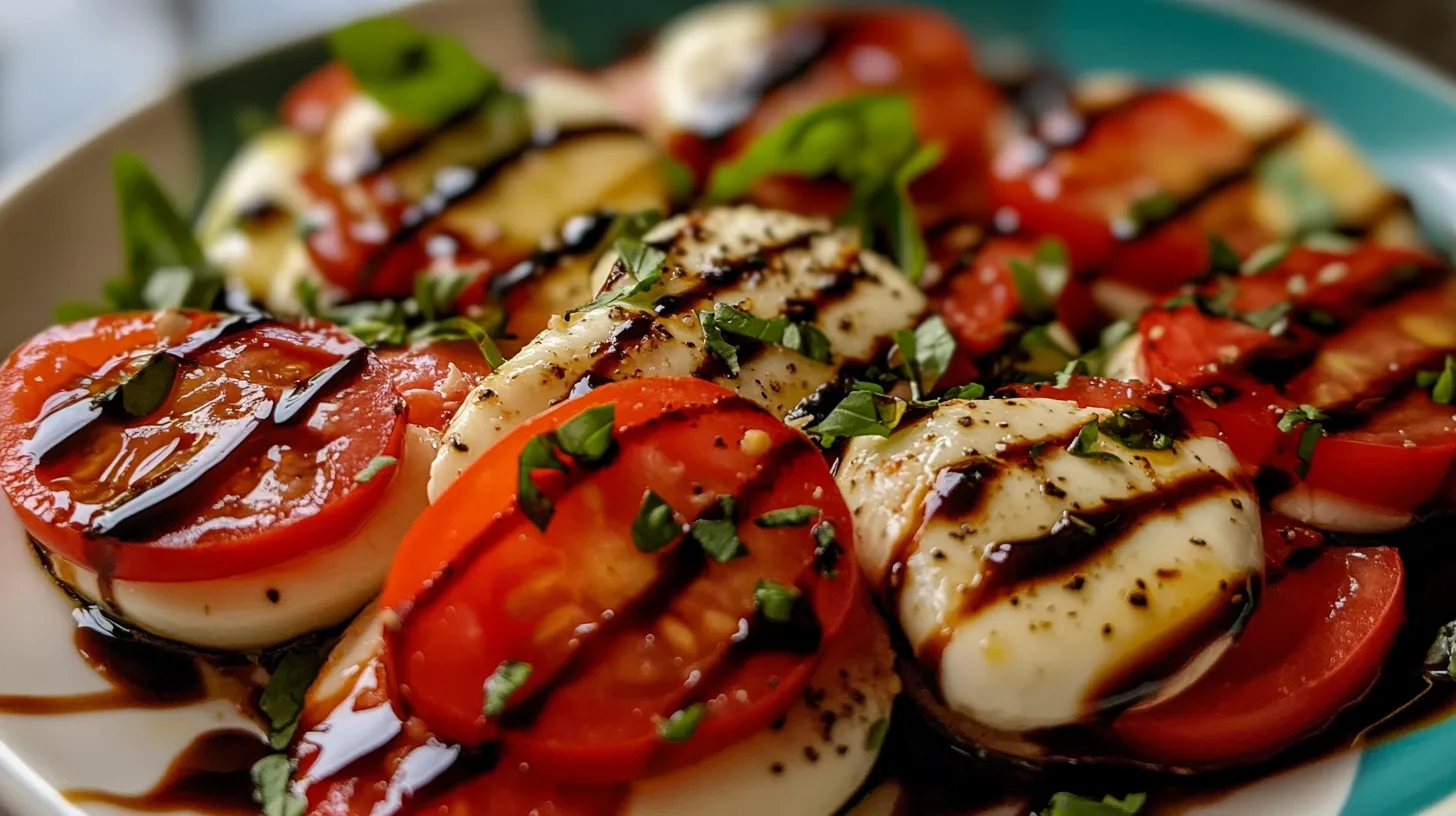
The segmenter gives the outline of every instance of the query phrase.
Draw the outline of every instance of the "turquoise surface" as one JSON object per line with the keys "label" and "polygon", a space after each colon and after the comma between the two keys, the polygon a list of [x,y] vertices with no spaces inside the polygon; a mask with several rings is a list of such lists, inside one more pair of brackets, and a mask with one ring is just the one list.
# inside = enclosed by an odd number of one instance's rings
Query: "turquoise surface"
{"label": "turquoise surface", "polygon": [[[1026,45],[1072,74],[1100,70],[1123,70],[1156,80],[1212,71],[1252,73],[1281,85],[1344,128],[1383,173],[1411,193],[1429,231],[1448,247],[1456,216],[1456,86],[1417,63],[1325,20],[1275,4],[1218,0],[925,0],[951,13],[975,33],[990,54],[992,40],[1011,40]],[[1456,719],[1365,751],[1343,815],[1414,814],[1456,792]],[[574,56],[591,65],[607,60],[673,14],[695,4],[681,0],[644,0],[613,4],[598,0],[537,0],[548,32],[569,45]]]}

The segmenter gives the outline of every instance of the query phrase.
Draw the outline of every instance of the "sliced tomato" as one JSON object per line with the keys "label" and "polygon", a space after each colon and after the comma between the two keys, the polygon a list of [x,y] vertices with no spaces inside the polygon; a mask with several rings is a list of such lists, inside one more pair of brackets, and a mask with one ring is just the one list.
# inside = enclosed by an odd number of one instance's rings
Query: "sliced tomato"
{"label": "sliced tomato", "polygon": [[1323,409],[1354,407],[1361,401],[1382,396],[1411,383],[1420,368],[1439,368],[1446,354],[1456,351],[1456,277],[1435,287],[1420,290],[1368,312],[1327,341],[1320,348],[1311,365],[1289,383],[1286,392],[1293,402],[1310,404]]}
{"label": "sliced tomato", "polygon": [[360,92],[351,72],[341,62],[330,62],[310,73],[299,82],[285,95],[280,108],[280,119],[287,127],[307,133],[319,133],[347,101]]}
{"label": "sliced tomato", "polygon": [[462,340],[445,340],[380,351],[378,356],[392,385],[406,401],[409,423],[439,430],[443,429],[473,387],[492,371],[475,343]]}
{"label": "sliced tomato", "polygon": [[1389,548],[1326,548],[1305,566],[1270,584],[1241,638],[1194,686],[1157,706],[1125,712],[1113,723],[1113,731],[1136,756],[1158,763],[1197,768],[1251,763],[1268,757],[1328,725],[1340,711],[1360,698],[1371,687],[1392,647],[1404,616],[1404,571],[1398,552]]}
{"label": "sliced tomato", "polygon": [[[398,456],[405,425],[397,394],[376,359],[357,340],[330,326],[309,322],[293,324],[190,312],[110,315],[46,330],[19,348],[0,369],[0,381],[10,394],[0,411],[3,446],[0,482],[26,529],[44,546],[106,575],[144,581],[186,581],[222,577],[264,568],[341,540],[362,525],[390,482],[390,470],[362,484],[354,478],[378,456]],[[145,368],[164,391],[135,417],[108,391]],[[174,373],[161,363],[176,361]]]}
{"label": "sliced tomato", "polygon": [[1294,405],[1272,388],[1246,377],[1229,377],[1226,384],[1209,388],[1204,393],[1194,394],[1180,389],[1173,398],[1174,406],[1187,422],[1190,430],[1195,435],[1216,437],[1225,442],[1245,468],[1253,472],[1274,459],[1282,436],[1277,424],[1284,411]]}
{"label": "sliced tomato", "polygon": [[1070,379],[1066,386],[1056,386],[1048,383],[1020,384],[1009,386],[997,393],[1003,396],[1032,397],[1072,401],[1079,406],[1115,410],[1132,407],[1155,413],[1167,410],[1169,395],[1164,389],[1134,381],[1125,381],[1107,378],[1078,376]]}
{"label": "sliced tomato", "polygon": [[1100,266],[1112,253],[1116,240],[1113,223],[1128,216],[1135,203],[1155,195],[1167,195],[1178,201],[1196,194],[1216,177],[1246,164],[1252,157],[1252,143],[1214,111],[1175,89],[1148,91],[1094,118],[1085,136],[1075,145],[1054,150],[1042,163],[1041,150],[1028,150],[1026,144],[1012,143],[995,161],[991,183],[993,205],[1014,211],[1023,230],[1034,236],[1055,235],[1067,243],[1074,265],[1081,270]]}
{"label": "sliced tomato", "polygon": [[1277,573],[1283,570],[1286,563],[1297,554],[1319,547],[1325,543],[1325,534],[1317,530],[1278,513],[1266,510],[1261,512],[1261,532],[1266,560],[1266,570],[1271,573]]}
{"label": "sliced tomato", "polygon": [[1372,244],[1363,244],[1347,252],[1324,251],[1301,245],[1291,248],[1275,267],[1254,276],[1239,279],[1231,306],[1239,312],[1251,312],[1288,302],[1302,310],[1318,310],[1335,323],[1343,323],[1355,317],[1379,297],[1423,274],[1439,271],[1441,262],[1427,254]]}
{"label": "sliced tomato", "polygon": [[1013,238],[994,238],[965,261],[949,260],[945,266],[951,275],[935,298],[935,306],[956,338],[959,350],[973,357],[978,357],[1002,347],[1013,328],[1013,320],[1022,315],[1023,307],[1010,266],[1012,261],[1033,262],[1035,253],[1035,242]]}
{"label": "sliced tomato", "polygon": [[1236,185],[1212,195],[1188,213],[1156,226],[1130,240],[1118,242],[1098,272],[1098,277],[1123,282],[1154,296],[1170,294],[1178,287],[1201,276],[1211,265],[1211,236],[1219,236],[1240,259],[1246,257],[1279,237],[1261,224],[1257,216],[1254,184],[1246,183]]}
{"label": "sliced tomato", "polygon": [[[754,615],[754,589],[761,579],[797,588],[822,642],[834,638],[854,605],[859,580],[850,555],[851,519],[822,457],[803,435],[720,386],[693,379],[653,379],[610,384],[553,408],[507,435],[421,516],[404,541],[386,583],[382,604],[402,622],[386,632],[386,658],[398,701],[439,736],[472,744],[500,736],[537,770],[576,783],[621,781],[691,761],[768,725],[799,692],[817,663],[817,652],[763,644],[758,637],[775,631]],[[517,499],[518,461],[527,444],[595,406],[614,405],[615,455],[595,471],[576,467],[546,487],[556,512],[543,532],[524,516]],[[667,502],[680,525],[721,511],[720,496],[737,502],[737,532],[747,551],[723,564],[707,557],[695,541],[681,535],[656,553],[640,552],[631,530],[648,490]],[[762,529],[753,520],[769,510],[802,505],[814,507],[819,521],[833,526],[844,554],[843,567],[827,575],[815,567],[816,542],[810,524]],[[482,687],[506,661],[526,662],[533,668],[503,717],[484,717]],[[707,711],[689,741],[665,742],[657,736],[661,720],[702,701]]]}
{"label": "sliced tomato", "polygon": [[1255,356],[1291,355],[1315,341],[1312,333],[1292,325],[1276,336],[1267,330],[1236,319],[1206,314],[1196,306],[1185,305],[1171,309],[1154,307],[1145,312],[1139,321],[1141,351],[1148,376],[1155,381],[1170,385],[1199,386],[1227,381],[1239,375],[1246,363]]}

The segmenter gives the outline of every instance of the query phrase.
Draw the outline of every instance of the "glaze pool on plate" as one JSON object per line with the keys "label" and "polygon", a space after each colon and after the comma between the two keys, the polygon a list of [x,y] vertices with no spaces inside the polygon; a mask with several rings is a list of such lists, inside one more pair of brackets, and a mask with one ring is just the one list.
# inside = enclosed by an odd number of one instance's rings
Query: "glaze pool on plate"
{"label": "glaze pool on plate", "polygon": [[[1033,40],[1073,71],[1121,68],[1158,79],[1199,71],[1233,68],[1263,75],[1295,92],[1348,130],[1385,174],[1408,187],[1439,236],[1445,224],[1430,214],[1456,211],[1456,162],[1442,156],[1456,140],[1456,89],[1400,59],[1347,34],[1282,10],[1249,5],[1147,0],[1050,0],[1040,4],[938,3],[981,32],[1034,32]],[[184,188],[196,147],[183,110],[166,101],[133,118],[14,192],[0,208],[0,244],[12,251],[12,263],[33,273],[11,282],[13,299],[0,307],[11,343],[42,325],[49,304],[87,292],[114,267],[114,235],[104,164],[111,151],[124,145],[150,144],[168,159],[169,180]],[[224,703],[191,708],[84,715],[58,720],[0,716],[0,762],[15,778],[0,785],[0,804],[21,813],[68,812],[71,808],[48,788],[89,787],[143,791],[196,729],[247,724]],[[1456,790],[1456,773],[1447,758],[1456,747],[1456,722],[1448,722],[1367,752],[1337,756],[1249,788],[1219,803],[1213,812],[1410,813],[1431,805]],[[70,648],[71,622],[66,599],[44,580],[25,547],[0,549],[0,613],[25,625],[8,627],[0,638],[0,650],[25,658],[0,660],[0,693],[49,693],[98,691],[103,685]],[[591,0],[545,0],[542,9],[547,26],[594,55],[638,23],[660,22],[677,3],[644,3],[605,11]],[[507,48],[528,40],[523,26],[505,32],[499,18],[479,10],[462,14],[454,32],[494,32]],[[6,514],[0,535],[19,542],[20,530]],[[21,759],[39,774],[28,776]],[[98,237],[76,242],[75,234]]]}

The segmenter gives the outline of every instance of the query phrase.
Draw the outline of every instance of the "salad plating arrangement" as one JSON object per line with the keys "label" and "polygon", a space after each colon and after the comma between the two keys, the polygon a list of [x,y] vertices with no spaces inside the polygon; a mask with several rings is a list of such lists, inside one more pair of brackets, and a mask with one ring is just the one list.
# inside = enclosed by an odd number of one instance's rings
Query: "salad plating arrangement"
{"label": "salad plating arrangement", "polygon": [[243,147],[192,222],[131,153],[113,162],[126,264],[95,303],[71,303],[0,367],[0,483],[43,570],[75,601],[76,648],[114,688],[80,696],[0,695],[0,713],[33,716],[230,700],[257,725],[202,733],[147,794],[70,790],[71,800],[142,811],[307,814],[967,814],[990,808],[1064,816],[1172,812],[1228,786],[1439,717],[1456,697],[1456,561],[1443,551],[1456,501],[1456,279],[1422,234],[1406,198],[1379,179],[1338,131],[1281,91],[1244,76],[1208,75],[1160,86],[1112,75],[1067,79],[1046,68],[990,78],[978,69],[969,34],[928,8],[709,5],[669,24],[641,51],[595,72],[542,64],[505,80],[450,37],[387,18],[356,23],[330,36],[334,60],[297,81],[270,128]]}

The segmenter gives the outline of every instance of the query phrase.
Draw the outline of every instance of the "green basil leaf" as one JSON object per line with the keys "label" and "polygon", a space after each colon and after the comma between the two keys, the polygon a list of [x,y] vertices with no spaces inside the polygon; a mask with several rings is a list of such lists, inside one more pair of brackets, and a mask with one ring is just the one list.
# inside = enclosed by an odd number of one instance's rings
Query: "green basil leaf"
{"label": "green basil leaf", "polygon": [[1043,816],[1130,816],[1139,812],[1146,803],[1146,795],[1141,793],[1130,794],[1122,799],[1106,796],[1100,801],[1083,798],[1063,791],[1052,796]]}
{"label": "green basil leaf", "polygon": [[865,750],[872,753],[879,751],[883,746],[889,731],[889,718],[882,717],[872,723],[866,734]]}
{"label": "green basil leaf", "polygon": [[814,325],[806,323],[790,323],[785,327],[781,345],[815,361],[827,363],[832,360],[832,352],[827,336]]}
{"label": "green basil leaf", "polygon": [[1306,423],[1326,420],[1330,417],[1322,411],[1308,404],[1286,410],[1277,423],[1278,430],[1286,433],[1292,430],[1298,425]]}
{"label": "green basil leaf", "polygon": [[361,470],[354,477],[354,482],[363,484],[370,481],[385,469],[395,466],[399,460],[395,457],[391,456],[376,456]]}
{"label": "green basil leaf", "polygon": [[1210,272],[1232,274],[1239,272],[1242,262],[1238,254],[1223,238],[1216,234],[1211,233],[1208,235],[1209,267]]}
{"label": "green basil leaf", "polygon": [[1312,422],[1304,425],[1297,447],[1297,455],[1300,462],[1296,472],[1302,477],[1307,475],[1315,448],[1318,442],[1324,435],[1323,424]]}
{"label": "green basil leaf", "polygon": [[258,700],[259,709],[269,720],[269,744],[276,750],[282,750],[288,746],[296,729],[307,691],[324,662],[326,652],[319,649],[297,649],[286,653],[273,670]]}
{"label": "green basil leaf", "polygon": [[1339,223],[1334,203],[1321,187],[1310,180],[1294,151],[1280,150],[1266,155],[1255,164],[1255,176],[1261,184],[1275,191],[1286,207],[1292,222],[1292,232],[1298,235],[1334,228]]}
{"label": "green basil leaf", "polygon": [[660,269],[667,256],[661,249],[644,243],[637,238],[623,237],[616,240],[616,248],[623,266],[629,274],[640,282],[650,276],[656,275],[660,278]]}
{"label": "green basil leaf", "polygon": [[736,501],[730,496],[719,496],[718,505],[722,517],[717,519],[698,519],[689,526],[689,534],[712,559],[721,564],[746,555],[748,550],[737,534],[736,511]]}
{"label": "green basil leaf", "polygon": [[1070,361],[1054,375],[1053,381],[1055,386],[1060,388],[1065,387],[1069,384],[1074,376],[1088,373],[1087,365],[1081,358],[1077,358]]}
{"label": "green basil leaf", "polygon": [[1099,450],[1097,444],[1099,438],[1098,421],[1094,420],[1083,425],[1077,436],[1068,448],[1069,452],[1075,456],[1096,460],[1121,462],[1121,458],[1109,452]]}
{"label": "green basil leaf", "polygon": [[543,434],[530,439],[523,448],[518,461],[518,501],[524,514],[541,530],[545,530],[554,512],[554,503],[542,493],[532,478],[532,471],[539,469],[550,469],[564,472],[568,469],[556,453],[551,435]]}
{"label": "green basil leaf", "polygon": [[272,754],[257,761],[252,767],[253,799],[259,806],[263,816],[302,816],[306,808],[306,801],[293,793],[291,785],[292,765],[288,757],[282,754]]}
{"label": "green basil leaf", "polygon": [[[948,369],[957,347],[956,342],[941,316],[935,314],[925,320],[912,332],[904,331],[895,333],[895,340],[900,344],[902,355],[909,354],[909,379],[912,386],[912,396],[918,400],[921,394],[930,392]],[[909,348],[908,353],[904,341],[909,334]]]}
{"label": "green basil leaf", "polygon": [[802,505],[767,512],[755,519],[755,525],[764,528],[773,528],[805,525],[818,516],[820,511],[818,507],[807,505]]}
{"label": "green basil leaf", "polygon": [[171,393],[179,367],[178,359],[166,353],[154,354],[144,366],[122,381],[118,387],[121,408],[128,417],[138,418],[151,414],[164,404]]}
{"label": "green basil leaf", "polygon": [[820,422],[808,429],[821,438],[821,444],[829,446],[835,439],[862,436],[888,436],[903,418],[907,406],[904,401],[871,392],[858,390],[849,392]]}
{"label": "green basil leaf", "polygon": [[653,553],[659,551],[675,540],[682,531],[681,525],[675,520],[673,510],[669,504],[654,492],[650,490],[645,491],[638,513],[633,522],[631,530],[635,546],[643,553]]}
{"label": "green basil leaf", "polygon": [[697,314],[704,333],[704,342],[707,349],[724,363],[732,376],[737,376],[740,369],[736,346],[725,339],[716,322],[716,317],[714,313],[700,310]]}
{"label": "green basil leaf", "polygon": [[1163,430],[1159,418],[1141,409],[1135,408],[1123,408],[1106,417],[1098,420],[1097,429],[1100,434],[1127,448],[1141,450],[1168,450],[1174,447],[1175,438]]}
{"label": "green basil leaf", "polygon": [[664,154],[659,159],[659,164],[663,177],[667,183],[671,202],[685,204],[690,202],[697,190],[698,183],[694,172],[685,164],[668,155]]}
{"label": "green basil leaf", "polygon": [[1256,276],[1277,267],[1285,258],[1292,249],[1293,244],[1285,239],[1267,245],[1253,252],[1240,266],[1240,273],[1245,276]]}
{"label": "green basil leaf", "polygon": [[475,342],[483,357],[492,368],[498,368],[504,364],[504,357],[488,331],[478,323],[462,316],[458,316],[424,326],[425,331],[416,331],[410,334],[411,339],[419,340],[430,339],[468,339]]}
{"label": "green basil leaf", "polygon": [[462,43],[450,37],[428,34],[399,19],[385,18],[360,21],[335,31],[329,38],[334,55],[348,68],[363,91],[394,113],[422,127],[435,127],[485,100],[500,89],[498,77],[493,71],[477,63]]}
{"label": "green basil leaf", "polygon": [[955,387],[947,390],[941,397],[942,401],[954,399],[971,400],[979,399],[984,396],[986,391],[985,387],[977,383],[971,383]]}
{"label": "green basil leaf", "polygon": [[759,613],[767,620],[780,623],[788,623],[792,618],[794,607],[802,594],[797,588],[784,585],[768,579],[759,579],[754,590],[754,602]]}
{"label": "green basil leaf", "polygon": [[426,322],[434,322],[444,317],[452,311],[457,300],[472,279],[472,275],[456,273],[432,274],[419,274],[414,281],[414,300],[420,313]]}
{"label": "green basil leaf", "polygon": [[1438,372],[1422,371],[1417,372],[1416,379],[1418,386],[1424,389],[1429,389],[1432,401],[1441,404],[1450,405],[1456,397],[1456,358],[1448,354],[1445,358],[1442,370]]}
{"label": "green basil leaf", "polygon": [[593,465],[602,461],[612,450],[615,415],[615,403],[590,408],[563,424],[553,432],[554,443],[559,450],[572,456],[579,465]]}
{"label": "green basil leaf", "polygon": [[188,223],[164,193],[144,162],[133,153],[117,153],[113,159],[113,174],[119,210],[125,265],[124,276],[105,285],[110,310],[177,308],[212,309],[223,288],[223,275],[209,264]]}
{"label": "green basil leaf", "polygon": [[784,317],[768,319],[762,318],[724,303],[716,303],[714,310],[715,323],[722,332],[762,342],[778,344],[782,342],[785,330],[790,322]]}
{"label": "green basil leaf", "polygon": [[486,717],[497,717],[504,713],[512,696],[527,682],[532,673],[532,664],[520,661],[508,660],[501,663],[484,684],[484,697],[483,712]]}
{"label": "green basil leaf", "polygon": [[682,710],[677,711],[668,718],[661,721],[658,727],[658,735],[661,740],[671,742],[684,742],[690,740],[698,725],[707,713],[707,706],[702,703],[695,703]]}
{"label": "green basil leaf", "polygon": [[1137,231],[1141,231],[1165,219],[1175,211],[1179,205],[1179,201],[1171,195],[1165,192],[1160,192],[1146,196],[1135,201],[1130,205],[1127,217]]}
{"label": "green basil leaf", "polygon": [[1424,662],[1425,676],[1430,679],[1436,679],[1448,682],[1456,681],[1456,622],[1448,622],[1440,627],[1431,645],[1428,649]]}
{"label": "green basil leaf", "polygon": [[815,565],[820,574],[831,579],[837,577],[837,564],[844,551],[837,541],[837,535],[833,524],[828,521],[821,521],[811,529],[811,534],[814,538],[816,543],[815,554]]}

